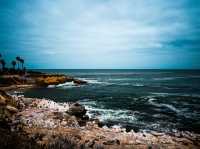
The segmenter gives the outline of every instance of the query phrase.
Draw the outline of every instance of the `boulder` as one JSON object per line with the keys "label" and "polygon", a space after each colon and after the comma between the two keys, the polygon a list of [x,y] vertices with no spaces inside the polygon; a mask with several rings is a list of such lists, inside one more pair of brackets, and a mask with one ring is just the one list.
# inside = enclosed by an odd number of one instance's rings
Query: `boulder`
{"label": "boulder", "polygon": [[113,139],[115,140],[108,140],[102,143],[105,145],[120,145],[120,141],[117,139]]}
{"label": "boulder", "polygon": [[70,106],[68,111],[67,112],[68,114],[73,115],[77,117],[82,117],[86,114],[86,110],[84,106],[83,106],[78,103],[75,103]]}
{"label": "boulder", "polygon": [[6,108],[9,112],[13,113],[17,113],[18,111],[19,110],[14,107],[9,105],[7,105]]}
{"label": "boulder", "polygon": [[74,81],[73,82],[78,85],[82,85],[87,84],[87,82],[82,80],[74,79]]}
{"label": "boulder", "polygon": [[0,95],[0,105],[6,105],[6,98],[4,96]]}

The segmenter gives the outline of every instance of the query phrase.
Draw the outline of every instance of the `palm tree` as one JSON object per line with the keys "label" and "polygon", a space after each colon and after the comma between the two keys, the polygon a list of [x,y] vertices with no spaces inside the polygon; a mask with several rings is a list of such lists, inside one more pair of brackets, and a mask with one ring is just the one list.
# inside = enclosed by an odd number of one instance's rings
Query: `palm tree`
{"label": "palm tree", "polygon": [[21,58],[18,56],[17,55],[16,59],[18,67],[18,71],[19,69],[19,65]]}
{"label": "palm tree", "polygon": [[15,69],[16,63],[17,62],[13,60],[12,63],[14,71]]}
{"label": "palm tree", "polygon": [[24,61],[25,60],[20,58],[20,62],[22,67],[21,69],[23,70]]}
{"label": "palm tree", "polygon": [[6,62],[2,59],[1,58],[0,62],[2,66],[3,71],[5,68]]}
{"label": "palm tree", "polygon": [[[0,64],[3,65],[1,63],[1,58],[0,60]],[[0,53],[0,55],[0,59],[2,56]]]}

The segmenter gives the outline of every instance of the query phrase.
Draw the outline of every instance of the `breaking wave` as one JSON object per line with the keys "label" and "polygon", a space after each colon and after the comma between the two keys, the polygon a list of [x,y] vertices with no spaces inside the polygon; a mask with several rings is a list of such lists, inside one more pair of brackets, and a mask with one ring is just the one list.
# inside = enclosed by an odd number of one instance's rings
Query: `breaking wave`
{"label": "breaking wave", "polygon": [[151,98],[148,100],[149,104],[150,104],[156,107],[162,108],[163,107],[170,109],[170,110],[175,112],[178,113],[181,111],[179,110],[173,106],[168,104],[158,103],[154,102],[157,100],[153,98]]}
{"label": "breaking wave", "polygon": [[112,121],[120,121],[124,122],[123,121],[127,122],[132,123],[132,122],[137,120],[134,114],[135,112],[128,110],[121,110],[107,109],[101,108],[96,106],[99,105],[95,102],[97,101],[91,101],[87,99],[86,100],[80,101],[79,102],[86,107],[88,116],[91,118],[97,118],[101,121],[103,122]]}
{"label": "breaking wave", "polygon": [[77,85],[72,81],[73,82],[66,82],[61,84],[55,85],[49,85],[48,88],[70,88],[79,87],[81,86]]}

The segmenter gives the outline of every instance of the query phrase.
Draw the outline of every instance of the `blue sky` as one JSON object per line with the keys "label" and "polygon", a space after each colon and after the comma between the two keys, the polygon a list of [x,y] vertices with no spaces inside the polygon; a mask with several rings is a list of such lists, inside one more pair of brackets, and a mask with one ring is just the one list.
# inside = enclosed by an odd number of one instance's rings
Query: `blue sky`
{"label": "blue sky", "polygon": [[19,0],[0,0],[0,51],[8,63],[18,55],[24,57],[27,68],[69,68],[80,69],[89,68],[93,69],[98,68],[111,68],[115,69],[119,68],[124,69],[137,68],[200,68],[200,0],[107,0]]}

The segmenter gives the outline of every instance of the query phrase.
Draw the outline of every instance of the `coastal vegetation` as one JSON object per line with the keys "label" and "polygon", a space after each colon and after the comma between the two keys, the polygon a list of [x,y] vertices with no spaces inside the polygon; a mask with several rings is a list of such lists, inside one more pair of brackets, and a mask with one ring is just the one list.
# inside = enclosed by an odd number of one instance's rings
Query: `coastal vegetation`
{"label": "coastal vegetation", "polygon": [[[11,61],[10,63],[12,67],[11,68],[7,67],[6,67],[9,63],[6,62],[2,54],[0,54],[0,66],[1,64],[0,75],[8,74],[7,75],[11,74],[9,75],[16,74],[20,74],[22,75],[26,73],[26,67],[24,67],[25,60],[19,56],[16,57],[16,59]],[[16,70],[16,66],[17,64],[17,68]]]}

